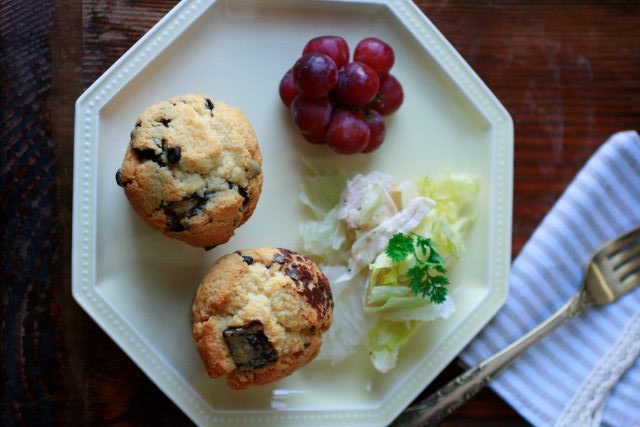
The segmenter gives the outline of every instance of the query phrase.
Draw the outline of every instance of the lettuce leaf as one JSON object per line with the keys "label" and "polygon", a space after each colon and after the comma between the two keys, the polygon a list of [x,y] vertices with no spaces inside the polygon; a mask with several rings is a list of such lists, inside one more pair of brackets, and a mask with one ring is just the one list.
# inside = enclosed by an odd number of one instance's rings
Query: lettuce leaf
{"label": "lettuce leaf", "polygon": [[317,174],[308,176],[303,179],[301,192],[299,196],[301,203],[309,208],[318,220],[332,210],[339,204],[341,195],[346,185],[347,181],[345,176],[337,172],[329,174]]}
{"label": "lettuce leaf", "polygon": [[375,327],[370,330],[369,339],[370,359],[375,367],[381,372],[386,372],[395,366],[400,347],[407,341],[419,324],[441,318],[448,318],[455,310],[455,305],[449,295],[442,304],[432,304],[430,300],[421,295],[414,294],[409,285],[407,271],[417,264],[413,254],[400,263],[395,263],[383,252],[377,256],[376,260],[369,266],[370,273],[367,285],[364,308],[365,313],[379,316],[379,320]]}
{"label": "lettuce leaf", "polygon": [[355,352],[356,348],[366,343],[368,326],[374,321],[364,312],[362,304],[362,296],[364,292],[364,282],[360,280],[338,283],[334,280],[347,270],[344,266],[320,266],[330,282],[334,303],[333,319],[331,328],[323,335],[323,343],[316,360],[329,360],[333,366],[343,360]]}
{"label": "lettuce leaf", "polygon": [[445,260],[445,264],[450,265],[460,257],[465,252],[464,234],[475,219],[475,204],[480,186],[478,179],[466,174],[448,174],[438,180],[424,178],[415,182],[419,195],[431,198],[435,203],[434,209],[429,214],[413,232],[433,239],[440,253]]}
{"label": "lettuce leaf", "polygon": [[387,320],[402,321],[413,320],[430,321],[439,318],[448,318],[455,310],[455,306],[450,296],[441,304],[432,304],[430,300],[420,295],[414,294],[408,284],[407,270],[416,264],[412,255],[400,263],[393,263],[386,254],[382,253],[376,259],[374,263],[370,265],[371,272],[367,284],[364,310],[368,313],[377,313]]}
{"label": "lettuce leaf", "polygon": [[411,338],[420,322],[416,321],[402,322],[388,321],[380,318],[373,327],[369,330],[367,344],[369,349],[370,359],[375,368],[380,372],[385,373],[389,371],[395,367],[400,347],[404,344]]}
{"label": "lettuce leaf", "polygon": [[344,224],[338,219],[337,208],[330,210],[321,220],[302,222],[299,227],[299,232],[302,237],[303,249],[306,253],[312,256],[317,260],[327,264],[336,264],[345,263],[349,257],[347,245],[346,232]]}
{"label": "lettuce leaf", "polygon": [[478,179],[466,174],[457,173],[457,174],[452,173],[444,175],[441,179],[435,180],[428,178],[424,178],[417,181],[418,194],[422,196],[430,198],[436,202],[435,210],[444,216],[449,223],[453,223],[457,221],[465,207],[475,200],[479,192],[480,185]]}
{"label": "lettuce leaf", "polygon": [[[428,302],[418,308],[409,308],[393,311],[380,317],[373,327],[369,330],[367,344],[371,361],[374,367],[381,373],[386,373],[395,367],[400,349],[413,335],[417,329],[423,322],[430,321],[440,318],[447,318],[455,311],[455,307],[450,297],[442,304],[436,305]],[[421,299],[425,300],[420,297],[414,297]]]}
{"label": "lettuce leaf", "polygon": [[302,245],[305,252],[325,264],[334,264],[345,263],[348,258],[347,239],[347,232],[344,224],[338,219],[338,207],[342,193],[346,187],[347,179],[342,173],[335,171],[326,171],[321,173],[307,163],[307,167],[312,173],[303,179],[299,199],[301,203],[309,208],[313,215],[314,220],[302,222],[299,226],[299,232],[302,238]]}

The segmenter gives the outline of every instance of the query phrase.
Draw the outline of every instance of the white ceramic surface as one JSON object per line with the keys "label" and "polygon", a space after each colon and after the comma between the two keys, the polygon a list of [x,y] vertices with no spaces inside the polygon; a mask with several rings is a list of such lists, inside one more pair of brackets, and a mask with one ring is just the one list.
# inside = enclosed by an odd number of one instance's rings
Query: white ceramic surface
{"label": "white ceramic surface", "polygon": [[[507,295],[507,275],[510,259],[513,142],[513,124],[507,112],[438,31],[409,0],[320,0],[316,1],[196,0],[181,2],[82,95],[76,104],[73,240],[73,294],[76,300],[140,367],[194,422],[203,425],[384,425],[391,421],[462,349],[502,305]],[[478,219],[468,237],[468,251],[452,273],[452,293],[459,308],[452,318],[427,324],[402,351],[397,368],[383,376],[372,369],[364,352],[334,367],[318,360],[284,380],[243,392],[230,391],[222,381],[208,378],[193,345],[190,329],[190,305],[199,280],[217,257],[232,250],[265,245],[300,248],[297,224],[305,217],[297,199],[302,157],[321,162],[333,162],[349,173],[380,170],[402,179],[460,171],[477,175],[482,182]],[[264,157],[264,187],[257,209],[250,221],[226,244],[206,253],[152,231],[135,215],[114,179],[138,113],[152,103],[186,92],[202,92],[241,108],[255,127]],[[387,138],[381,149],[370,155],[338,156],[325,147],[312,146],[301,139],[280,102],[277,89],[280,78],[296,60],[308,38],[323,34],[337,34],[346,38],[352,48],[362,37],[377,36],[394,47],[397,62],[392,70],[405,88],[405,102],[398,112],[387,119]]]}

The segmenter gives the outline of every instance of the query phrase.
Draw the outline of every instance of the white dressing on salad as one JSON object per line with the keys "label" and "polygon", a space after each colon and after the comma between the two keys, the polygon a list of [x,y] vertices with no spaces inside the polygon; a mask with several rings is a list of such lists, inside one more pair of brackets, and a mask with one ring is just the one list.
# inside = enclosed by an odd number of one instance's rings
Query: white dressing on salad
{"label": "white dressing on salad", "polygon": [[367,175],[357,175],[347,181],[346,187],[342,194],[340,202],[338,218],[346,222],[347,226],[357,231],[370,229],[378,225],[386,219],[396,214],[398,210],[389,192],[392,184],[392,176],[378,172],[373,172]]}
{"label": "white dressing on salad", "polygon": [[388,218],[374,228],[361,234],[351,246],[351,256],[348,261],[347,272],[336,280],[339,282],[353,279],[363,269],[373,262],[378,255],[383,252],[389,240],[397,232],[408,233],[416,227],[435,205],[434,201],[425,197],[416,197],[410,201],[406,207],[396,214]]}

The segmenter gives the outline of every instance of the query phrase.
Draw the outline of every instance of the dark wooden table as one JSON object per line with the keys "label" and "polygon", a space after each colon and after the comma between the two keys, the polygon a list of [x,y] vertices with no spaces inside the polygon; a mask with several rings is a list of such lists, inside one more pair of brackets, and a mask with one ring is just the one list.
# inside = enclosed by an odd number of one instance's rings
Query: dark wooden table
{"label": "dark wooden table", "polygon": [[[2,425],[47,425],[51,424],[188,425],[188,418],[163,395],[72,299],[70,288],[70,250],[74,100],[176,3],[171,0],[144,1],[0,0],[0,149],[1,305],[0,345]],[[493,2],[467,1],[438,2],[418,1],[420,7],[452,43],[510,111],[515,123],[515,188],[513,228],[513,256],[517,254],[539,222],[586,160],[613,131],[639,127],[640,111],[640,6],[638,2],[524,1]],[[521,425],[527,423],[490,390],[485,390],[451,416],[443,425]],[[435,389],[462,370],[453,362],[428,390]]]}

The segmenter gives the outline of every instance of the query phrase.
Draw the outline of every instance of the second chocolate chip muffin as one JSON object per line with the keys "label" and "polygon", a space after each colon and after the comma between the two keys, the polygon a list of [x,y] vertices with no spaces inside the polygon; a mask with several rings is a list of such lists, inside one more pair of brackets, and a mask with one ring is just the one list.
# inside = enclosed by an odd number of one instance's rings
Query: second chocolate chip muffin
{"label": "second chocolate chip muffin", "polygon": [[187,94],[151,106],[140,115],[131,134],[131,139],[121,167],[116,174],[117,184],[122,187],[134,210],[150,225],[170,237],[181,240],[191,245],[210,248],[228,241],[236,228],[248,220],[255,208],[261,192],[262,182],[261,155],[256,135],[244,114],[237,109],[205,95]]}
{"label": "second chocolate chip muffin", "polygon": [[322,335],[332,323],[333,303],[330,286],[326,277],[311,259],[290,250],[266,247],[257,249],[240,251],[224,256],[217,261],[205,277],[197,291],[193,305],[193,333],[197,349],[210,376],[215,377],[225,376],[229,386],[235,389],[241,389],[274,381],[284,377],[310,362],[318,354],[322,341]]}

